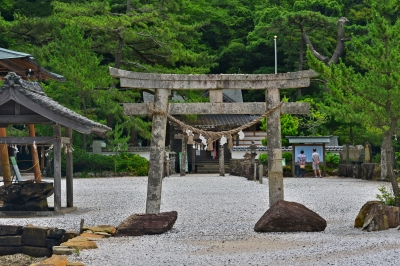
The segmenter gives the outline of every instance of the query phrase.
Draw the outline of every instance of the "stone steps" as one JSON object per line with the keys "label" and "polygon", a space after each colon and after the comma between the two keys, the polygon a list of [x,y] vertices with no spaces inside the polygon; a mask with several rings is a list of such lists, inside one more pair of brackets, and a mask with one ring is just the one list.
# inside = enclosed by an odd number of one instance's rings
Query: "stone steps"
{"label": "stone steps", "polygon": [[[200,166],[198,164],[197,169],[197,173],[201,174],[214,173],[219,173],[219,165],[217,164],[204,164]],[[230,167],[229,165],[225,165],[225,173],[229,173],[230,171]]]}

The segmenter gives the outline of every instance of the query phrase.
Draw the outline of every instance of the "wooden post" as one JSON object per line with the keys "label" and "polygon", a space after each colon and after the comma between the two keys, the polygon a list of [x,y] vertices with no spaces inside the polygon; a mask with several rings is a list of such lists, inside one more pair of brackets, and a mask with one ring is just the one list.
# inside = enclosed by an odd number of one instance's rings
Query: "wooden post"
{"label": "wooden post", "polygon": [[263,165],[261,164],[258,166],[259,170],[259,183],[262,184],[263,184]]}
{"label": "wooden post", "polygon": [[257,164],[258,163],[254,162],[254,167],[253,165],[254,169],[254,181],[258,180],[257,179]]}
{"label": "wooden post", "polygon": [[182,141],[181,158],[181,165],[180,176],[185,176],[186,174],[186,159],[187,145],[187,141],[183,134],[182,135]]}
{"label": "wooden post", "polygon": [[[148,183],[146,207],[146,214],[156,213],[160,213],[161,201],[161,196],[163,173],[164,160],[167,117],[163,114],[154,113],[152,120],[152,139],[150,149],[150,162],[148,177]],[[167,113],[169,91],[166,89],[155,89],[154,104],[156,108]]]}
{"label": "wooden post", "polygon": [[[281,137],[280,108],[269,114],[267,121],[268,154],[268,168],[269,190],[269,202],[270,206],[271,206],[278,201],[284,199],[283,175],[282,162]],[[266,93],[266,100],[268,109],[270,109],[277,105],[280,101],[280,96],[279,89],[268,89]]]}
{"label": "wooden post", "polygon": [[61,127],[58,123],[54,127],[54,139],[55,137],[53,149],[54,155],[54,211],[58,212],[61,211]]}
{"label": "wooden post", "polygon": [[[220,145],[219,160],[219,175],[221,176],[225,176],[225,170],[224,153],[224,147],[225,143],[224,145]],[[221,140],[218,141],[221,142]]]}
{"label": "wooden post", "polygon": [[192,174],[196,173],[195,164],[196,166],[195,160],[196,162],[196,146],[194,149],[192,145],[192,169],[191,173],[194,173]]}
{"label": "wooden post", "polygon": [[[42,182],[42,177],[40,169],[40,165],[38,155],[37,146],[33,144],[31,146],[31,152],[33,168],[35,180],[37,182]],[[35,129],[33,124],[29,124],[28,126],[29,132],[29,136],[31,137],[35,137]]]}
{"label": "wooden post", "polygon": [[[72,151],[67,151],[66,158],[66,185],[67,207],[73,207],[73,160]],[[65,129],[66,137],[68,137],[70,141],[70,145],[72,148],[72,129],[68,128]]]}
{"label": "wooden post", "polygon": [[[7,144],[0,144],[0,149],[2,166],[2,170],[4,185],[7,185],[12,183],[11,169],[10,168],[9,157]],[[0,137],[6,137],[6,129],[4,128],[0,128]]]}
{"label": "wooden post", "polygon": [[297,154],[295,154],[296,152],[296,146],[294,143],[292,146],[292,161],[291,168],[292,176],[296,176],[296,170],[297,164],[296,166],[297,160]]}
{"label": "wooden post", "polygon": [[41,146],[41,151],[40,166],[41,170],[45,168],[44,163],[45,152],[44,151],[44,146]]}
{"label": "wooden post", "polygon": [[324,142],[323,145],[323,150],[322,148],[323,156],[324,160],[323,161],[324,168],[323,169],[322,174],[325,178],[326,174],[326,147]]}

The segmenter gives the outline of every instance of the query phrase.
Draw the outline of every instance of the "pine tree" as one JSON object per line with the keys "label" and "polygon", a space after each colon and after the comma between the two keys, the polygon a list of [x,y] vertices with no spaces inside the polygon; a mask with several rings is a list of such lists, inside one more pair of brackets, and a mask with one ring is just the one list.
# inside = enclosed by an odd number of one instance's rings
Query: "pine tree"
{"label": "pine tree", "polygon": [[378,128],[382,134],[381,153],[381,178],[391,180],[395,196],[399,196],[399,190],[398,183],[393,171],[394,153],[392,139],[398,129],[400,117],[400,38],[398,34],[400,30],[400,20],[396,17],[400,4],[398,0],[367,0],[366,3],[370,6],[371,18],[364,31],[352,37],[347,54],[347,63],[352,62],[354,67],[341,63],[327,67],[309,53],[312,66],[322,73],[328,81],[328,87],[331,93],[326,95],[335,116],[345,119],[358,119],[368,127]]}

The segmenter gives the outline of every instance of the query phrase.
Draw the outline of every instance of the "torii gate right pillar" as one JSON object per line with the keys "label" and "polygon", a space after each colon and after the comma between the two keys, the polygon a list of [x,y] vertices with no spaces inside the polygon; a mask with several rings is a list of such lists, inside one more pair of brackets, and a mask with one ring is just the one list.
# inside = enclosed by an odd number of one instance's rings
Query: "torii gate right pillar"
{"label": "torii gate right pillar", "polygon": [[[268,171],[269,193],[269,204],[270,206],[280,200],[284,200],[283,178],[282,159],[281,140],[281,136],[280,107],[274,111],[267,117],[267,121],[268,161]],[[270,109],[279,104],[280,100],[280,92],[278,88],[271,89],[266,89],[266,97],[267,109]]]}

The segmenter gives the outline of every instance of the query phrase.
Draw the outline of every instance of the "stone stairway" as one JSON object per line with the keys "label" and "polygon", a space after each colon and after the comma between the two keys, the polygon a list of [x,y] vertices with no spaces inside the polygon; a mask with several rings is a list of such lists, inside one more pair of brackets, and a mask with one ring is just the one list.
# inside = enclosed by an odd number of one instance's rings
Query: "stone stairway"
{"label": "stone stairway", "polygon": [[[201,174],[214,173],[219,173],[219,165],[216,161],[216,163],[207,163],[199,165],[197,165],[197,173]],[[230,170],[230,168],[229,164],[225,163],[225,174],[229,174]]]}

